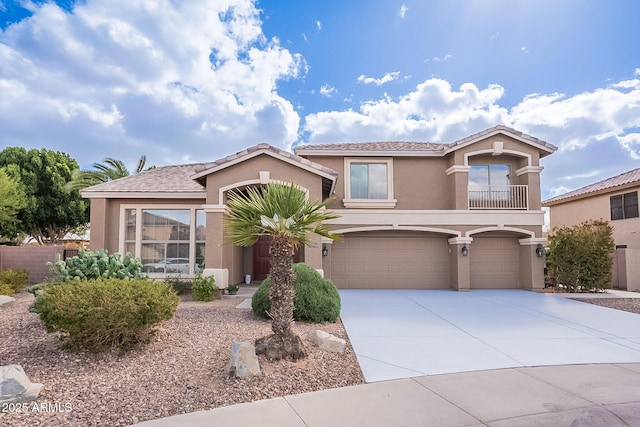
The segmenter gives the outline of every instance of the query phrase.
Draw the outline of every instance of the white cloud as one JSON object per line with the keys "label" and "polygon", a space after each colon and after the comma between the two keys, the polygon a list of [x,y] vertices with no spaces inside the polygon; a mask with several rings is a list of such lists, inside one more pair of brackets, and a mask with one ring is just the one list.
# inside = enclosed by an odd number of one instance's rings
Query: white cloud
{"label": "white cloud", "polygon": [[[72,13],[64,12],[53,3],[31,4],[33,16],[0,32],[0,127],[7,145],[47,146],[71,153],[83,165],[123,152],[130,153],[131,160],[147,153],[150,162],[161,164],[194,159],[212,159],[241,147],[264,141],[285,148],[297,138],[299,118],[291,103],[277,94],[277,82],[282,79],[299,77],[307,71],[302,57],[283,48],[277,39],[267,39],[262,32],[259,13],[251,0],[228,0],[212,2],[175,2],[168,0],[149,2],[132,2],[124,0],[87,0],[74,6]],[[189,154],[180,154],[189,145]]]}
{"label": "white cloud", "polygon": [[324,96],[330,98],[334,96],[337,92],[336,88],[331,86],[331,85],[326,84],[322,86],[321,87],[319,93]]}
{"label": "white cloud", "polygon": [[396,80],[399,76],[401,72],[391,72],[386,74],[382,77],[377,79],[363,75],[360,75],[357,79],[358,82],[365,84],[374,84],[380,86],[386,83]]}
{"label": "white cloud", "polygon": [[398,16],[402,19],[404,19],[409,8],[404,4],[402,4],[399,9],[397,13]]}
{"label": "white cloud", "polygon": [[[450,54],[446,54],[445,56],[441,57],[435,57],[431,58],[431,61],[436,62],[443,62],[454,58],[454,56]],[[429,61],[428,59],[427,61]]]}
{"label": "white cloud", "polygon": [[317,30],[319,33],[322,29],[322,25],[321,21],[317,20],[315,23],[316,25]]}
{"label": "white cloud", "polygon": [[559,93],[529,95],[509,110],[499,105],[506,89],[499,85],[490,85],[482,90],[468,82],[455,91],[446,80],[431,79],[419,84],[408,94],[395,98],[385,94],[380,99],[362,103],[357,110],[319,112],[305,117],[304,133],[309,142],[380,140],[411,140],[441,142],[451,142],[497,124],[505,124],[545,140],[559,147],[558,152],[544,160],[549,165],[542,177],[543,183],[547,180],[551,182],[544,190],[543,199],[574,189],[640,166],[640,78],[618,82],[605,87],[571,96]]}

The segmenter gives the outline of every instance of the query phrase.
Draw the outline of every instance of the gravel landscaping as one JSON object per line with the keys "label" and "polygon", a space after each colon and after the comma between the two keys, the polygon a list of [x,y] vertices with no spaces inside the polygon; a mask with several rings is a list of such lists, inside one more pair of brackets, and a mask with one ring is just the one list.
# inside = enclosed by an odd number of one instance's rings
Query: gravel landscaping
{"label": "gravel landscaping", "polygon": [[[262,375],[241,381],[228,376],[231,341],[252,341],[270,333],[270,322],[253,315],[252,310],[235,308],[241,300],[218,300],[206,303],[190,301],[186,296],[180,304],[173,319],[162,324],[155,341],[142,349],[121,355],[115,353],[101,354],[73,353],[59,349],[58,336],[46,333],[37,315],[27,311],[33,300],[31,293],[16,294],[16,301],[0,307],[0,365],[21,364],[30,381],[45,384],[36,405],[30,404],[25,412],[0,413],[0,426],[125,426],[150,419],[287,395],[365,383],[363,377],[343,326],[340,322],[319,324],[296,323],[295,330],[302,336],[314,329],[321,329],[348,341],[346,351],[341,354],[327,353],[308,344],[309,358],[296,363],[286,361],[269,362],[260,357]],[[640,314],[640,299],[622,298],[590,298],[578,300]]]}
{"label": "gravel landscaping", "polygon": [[[124,426],[151,419],[275,397],[365,383],[363,377],[343,326],[340,322],[319,324],[296,323],[294,328],[303,338],[309,330],[320,329],[347,340],[347,349],[341,354],[324,352],[308,344],[309,357],[296,363],[286,361],[269,362],[260,357],[261,375],[250,379],[233,379],[228,376],[231,341],[253,341],[270,333],[270,322],[255,316],[251,310],[235,308],[242,300],[218,300],[206,303],[189,301],[187,297],[180,303],[173,319],[162,324],[155,341],[143,348],[123,355],[74,353],[58,349],[59,340],[56,335],[46,333],[38,316],[27,311],[33,300],[31,293],[16,294],[16,302],[0,307],[0,365],[20,364],[32,382],[45,384],[36,405],[31,404],[24,413],[0,413],[0,426]],[[37,411],[43,404],[47,405],[44,411]]]}

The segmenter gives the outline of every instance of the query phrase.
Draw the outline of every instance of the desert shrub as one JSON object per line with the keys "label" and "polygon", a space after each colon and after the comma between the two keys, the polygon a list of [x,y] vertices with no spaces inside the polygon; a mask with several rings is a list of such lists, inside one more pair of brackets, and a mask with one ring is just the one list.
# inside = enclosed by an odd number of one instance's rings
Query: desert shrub
{"label": "desert shrub", "polygon": [[[294,283],[295,294],[294,303],[294,319],[318,323],[326,321],[335,322],[340,315],[340,296],[334,284],[329,280],[325,279],[314,269],[303,263],[298,263],[293,265],[295,274]],[[267,277],[261,284],[252,298],[252,309],[257,315],[267,318],[271,305],[269,298],[269,290],[271,283],[271,278]]]}
{"label": "desert shrub", "polygon": [[57,281],[63,282],[74,280],[80,280],[117,278],[126,280],[138,278],[146,278],[146,274],[142,272],[142,262],[128,253],[123,257],[118,253],[109,254],[104,250],[95,252],[86,250],[80,252],[78,256],[74,256],[65,260],[61,260],[58,254],[58,260],[54,263],[48,262],[47,265]]}
{"label": "desert shrub", "polygon": [[201,273],[197,273],[194,279],[192,287],[192,299],[195,301],[212,301],[215,297],[218,290],[217,286],[215,284],[215,280],[213,276],[203,277]]}
{"label": "desert shrub", "polygon": [[31,311],[38,313],[48,332],[59,332],[64,348],[97,352],[113,349],[123,351],[131,349],[150,341],[154,334],[154,325],[162,321],[172,318],[180,298],[166,283],[142,279],[125,280],[112,278],[65,282],[54,286],[50,286],[37,295]]}
{"label": "desert shrub", "polygon": [[23,290],[28,282],[28,271],[21,269],[10,269],[6,270],[0,271],[0,294],[5,295],[10,295],[10,296]]}
{"label": "desert shrub", "polygon": [[549,237],[549,253],[546,260],[548,269],[547,281],[555,286],[561,286],[566,292],[596,292],[604,290],[610,286],[612,275],[612,254],[615,248],[615,243],[613,237],[613,229],[607,221],[598,220],[596,221],[587,221],[573,227],[565,227],[554,229]]}
{"label": "desert shrub", "polygon": [[13,296],[15,293],[13,287],[6,283],[0,282],[0,295]]}
{"label": "desert shrub", "polygon": [[164,279],[164,282],[172,288],[178,295],[182,295],[187,292],[190,286],[189,280],[185,279],[178,275],[179,276],[171,276]]}

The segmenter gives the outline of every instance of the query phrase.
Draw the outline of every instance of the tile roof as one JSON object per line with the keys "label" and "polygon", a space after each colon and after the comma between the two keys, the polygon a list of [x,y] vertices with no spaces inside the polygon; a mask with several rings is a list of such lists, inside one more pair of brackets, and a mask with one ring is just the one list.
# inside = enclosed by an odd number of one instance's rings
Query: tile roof
{"label": "tile roof", "polygon": [[477,133],[451,143],[448,147],[454,147],[459,145],[463,145],[468,142],[482,138],[489,134],[493,134],[497,132],[501,132],[513,134],[515,136],[534,144],[542,146],[552,151],[556,151],[557,147],[545,141],[509,127],[502,125],[498,125]]}
{"label": "tile roof", "polygon": [[345,143],[337,143],[317,144],[301,145],[295,148],[295,150],[311,150],[346,151],[443,151],[447,145],[443,144],[419,142],[386,141],[388,142],[367,142]]}
{"label": "tile roof", "polygon": [[357,151],[364,152],[369,151],[373,152],[378,151],[394,151],[401,152],[406,151],[439,152],[444,153],[486,137],[500,132],[514,136],[529,143],[543,147],[545,151],[552,152],[558,150],[555,146],[537,138],[503,125],[498,125],[482,131],[459,140],[449,143],[411,142],[392,141],[384,142],[331,143],[306,145],[298,145],[294,151],[303,153],[313,151]]}
{"label": "tile roof", "polygon": [[576,198],[604,190],[607,190],[635,183],[640,184],[640,168],[635,169],[607,179],[583,187],[558,196],[554,197],[543,202],[543,205],[555,204],[564,200]]}
{"label": "tile roof", "polygon": [[197,168],[204,164],[199,163],[197,164],[189,164],[159,167],[126,177],[93,186],[81,191],[86,194],[109,192],[131,192],[154,193],[191,193],[204,194],[205,190],[203,186],[191,179],[191,176],[195,174]]}

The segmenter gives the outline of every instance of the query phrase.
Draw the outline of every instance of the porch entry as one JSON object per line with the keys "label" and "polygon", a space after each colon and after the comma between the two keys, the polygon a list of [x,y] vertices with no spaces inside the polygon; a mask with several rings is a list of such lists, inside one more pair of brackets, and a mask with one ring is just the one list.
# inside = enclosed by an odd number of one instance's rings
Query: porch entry
{"label": "porch entry", "polygon": [[[270,265],[269,247],[271,240],[271,236],[261,236],[253,246],[253,251],[252,255],[253,261],[252,272],[252,280],[261,281],[265,279],[269,273]],[[294,254],[294,263],[303,262],[304,260],[304,246],[299,246]]]}

